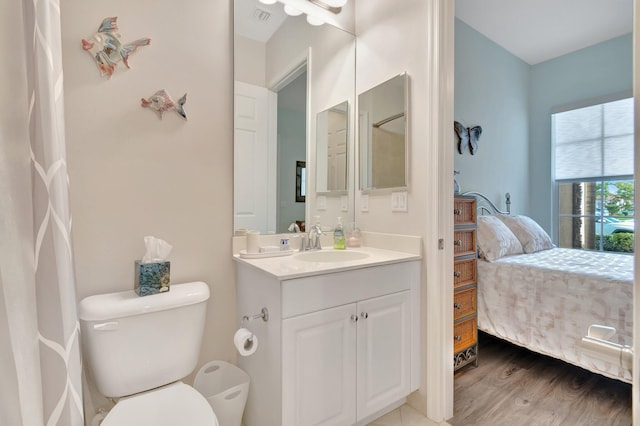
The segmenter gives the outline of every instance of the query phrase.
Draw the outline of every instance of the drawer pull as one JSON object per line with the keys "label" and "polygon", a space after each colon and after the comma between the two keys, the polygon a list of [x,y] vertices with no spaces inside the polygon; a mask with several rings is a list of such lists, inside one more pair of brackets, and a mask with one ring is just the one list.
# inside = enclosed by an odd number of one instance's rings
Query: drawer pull
{"label": "drawer pull", "polygon": [[454,308],[456,309],[460,309],[461,307],[462,306],[458,303],[454,303]]}
{"label": "drawer pull", "polygon": [[454,273],[454,277],[458,278],[461,277],[461,272],[459,271],[455,271]]}
{"label": "drawer pull", "polygon": [[463,340],[461,339],[463,338],[459,335],[455,335],[457,336],[454,336],[454,340],[459,341]]}
{"label": "drawer pull", "polygon": [[460,209],[454,209],[453,213],[458,216],[462,215],[462,210]]}
{"label": "drawer pull", "polygon": [[462,246],[462,240],[458,239],[460,240],[456,240],[454,241],[454,245],[458,246]]}

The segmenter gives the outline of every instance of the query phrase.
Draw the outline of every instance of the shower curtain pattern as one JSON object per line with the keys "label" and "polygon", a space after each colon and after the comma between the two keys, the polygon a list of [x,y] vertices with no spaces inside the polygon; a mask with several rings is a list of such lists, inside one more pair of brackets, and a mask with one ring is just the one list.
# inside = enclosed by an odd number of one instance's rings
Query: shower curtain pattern
{"label": "shower curtain pattern", "polygon": [[64,124],[62,54],[60,20],[60,5],[58,1],[33,1],[23,2],[26,38],[27,80],[29,102],[28,121],[30,142],[34,244],[35,297],[38,329],[37,333],[40,364],[42,417],[45,425],[84,425],[83,413],[79,328],[76,310],[75,281],[71,243],[71,218],[69,207]]}

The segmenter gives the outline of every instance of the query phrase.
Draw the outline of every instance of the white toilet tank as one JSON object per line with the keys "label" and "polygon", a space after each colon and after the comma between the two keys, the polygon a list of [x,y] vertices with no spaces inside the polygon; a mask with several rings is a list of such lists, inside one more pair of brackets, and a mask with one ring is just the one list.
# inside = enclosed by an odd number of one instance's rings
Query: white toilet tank
{"label": "white toilet tank", "polygon": [[79,315],[81,326],[81,338],[86,358],[98,389],[102,395],[109,397],[119,397],[133,394],[158,387],[181,379],[190,374],[196,367],[204,331],[206,312],[206,302],[210,295],[208,286],[203,281],[181,284],[172,284],[168,292],[139,297],[133,290],[92,296],[83,299],[79,305]]}

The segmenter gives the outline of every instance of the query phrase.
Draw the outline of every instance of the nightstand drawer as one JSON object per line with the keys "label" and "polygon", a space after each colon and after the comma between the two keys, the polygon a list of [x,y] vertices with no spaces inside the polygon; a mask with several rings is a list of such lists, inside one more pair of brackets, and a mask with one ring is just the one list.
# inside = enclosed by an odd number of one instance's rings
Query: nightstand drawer
{"label": "nightstand drawer", "polygon": [[476,312],[476,287],[471,288],[462,290],[454,292],[454,321],[464,317],[472,314]]}
{"label": "nightstand drawer", "polygon": [[474,198],[454,198],[454,225],[474,225],[476,222],[476,207]]}
{"label": "nightstand drawer", "polygon": [[469,259],[457,260],[454,261],[454,271],[453,275],[454,288],[476,283],[476,258],[467,258]]}
{"label": "nightstand drawer", "polygon": [[456,229],[454,232],[454,256],[472,255],[476,253],[476,228],[470,228],[468,229]]}
{"label": "nightstand drawer", "polygon": [[475,316],[454,325],[454,354],[476,343],[477,341],[477,322]]}

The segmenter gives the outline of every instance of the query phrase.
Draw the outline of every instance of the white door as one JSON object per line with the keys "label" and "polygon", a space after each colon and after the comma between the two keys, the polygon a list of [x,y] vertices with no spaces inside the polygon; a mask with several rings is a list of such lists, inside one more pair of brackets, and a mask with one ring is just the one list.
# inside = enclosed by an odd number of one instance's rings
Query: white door
{"label": "white door", "polygon": [[236,81],[234,99],[234,229],[242,228],[256,230],[266,233],[270,231],[275,231],[275,197],[273,196],[275,188],[275,161],[269,161],[271,155],[270,144],[275,142],[270,141],[269,120],[270,115],[268,103],[269,92],[266,88]]}
{"label": "white door", "polygon": [[364,301],[358,303],[357,310],[359,316],[357,340],[357,405],[358,421],[385,407],[390,403],[407,396],[410,392],[410,343],[411,331],[410,290]]}
{"label": "white door", "polygon": [[347,121],[345,117],[346,112],[330,110],[328,124],[328,147],[327,151],[328,175],[328,190],[346,190],[347,149],[347,129],[346,127]]}
{"label": "white door", "polygon": [[355,382],[356,354],[356,304],[350,304],[282,320],[283,344],[282,366],[283,374],[283,426],[332,425],[350,425],[356,423],[356,389]]}

